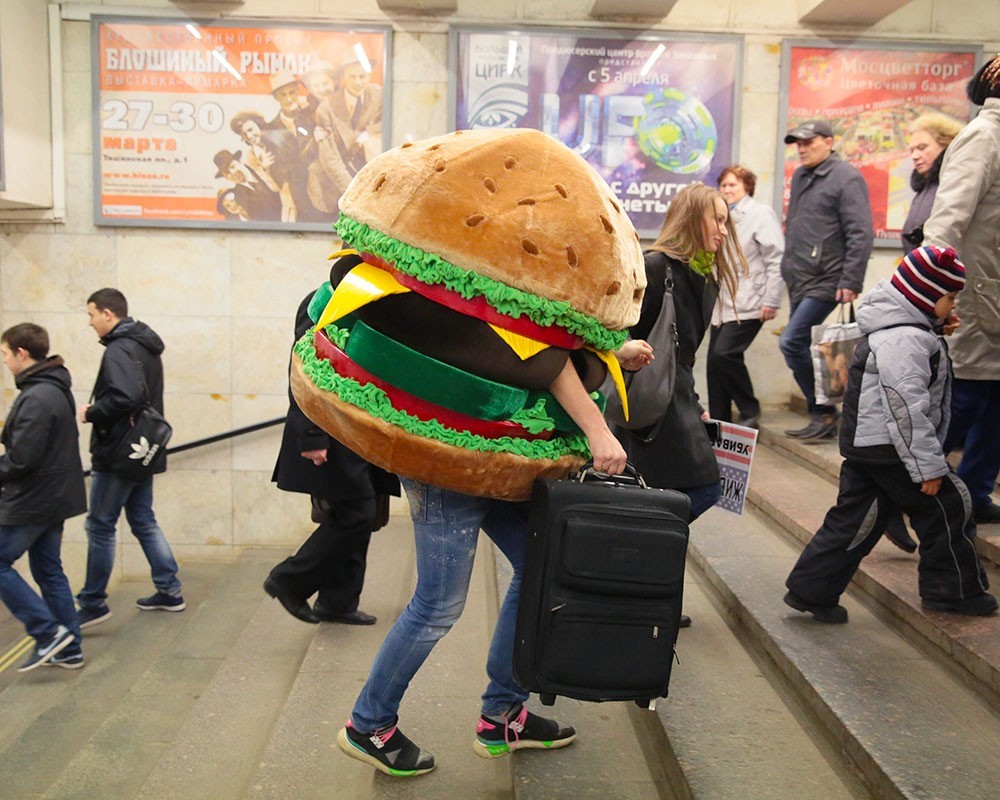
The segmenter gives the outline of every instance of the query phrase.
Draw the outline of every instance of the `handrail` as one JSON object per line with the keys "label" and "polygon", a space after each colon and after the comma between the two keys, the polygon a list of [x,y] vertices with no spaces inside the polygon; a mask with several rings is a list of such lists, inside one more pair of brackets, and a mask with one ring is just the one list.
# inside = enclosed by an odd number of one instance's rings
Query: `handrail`
{"label": "handrail", "polygon": [[[167,447],[166,455],[174,454],[239,436],[284,423],[287,418],[283,416],[211,436],[174,447]],[[86,470],[83,477],[89,477],[93,470]]]}
{"label": "handrail", "polygon": [[168,447],[166,451],[167,455],[178,453],[241,435],[253,432],[284,423],[287,418],[283,416],[229,431],[224,433],[218,434],[174,447]]}

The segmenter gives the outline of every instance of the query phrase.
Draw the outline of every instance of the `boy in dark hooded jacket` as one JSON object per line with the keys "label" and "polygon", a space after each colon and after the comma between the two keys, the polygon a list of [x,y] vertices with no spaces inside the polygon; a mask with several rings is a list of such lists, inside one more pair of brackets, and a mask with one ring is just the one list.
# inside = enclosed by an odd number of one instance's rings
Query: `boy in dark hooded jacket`
{"label": "boy in dark hooded jacket", "polygon": [[951,316],[957,292],[965,286],[965,268],[951,248],[921,247],[906,255],[891,278],[880,282],[863,300],[857,312],[858,327],[868,337],[857,346],[849,372],[840,437],[842,462],[838,500],[786,579],[788,605],[827,623],[847,623],[847,610],[837,603],[865,555],[874,547],[895,507],[907,513],[920,542],[918,576],[919,591],[924,609],[967,615],[989,615],[999,608],[991,593],[974,545],[975,529],[968,490],[947,464],[943,446],[950,418],[951,368],[947,347],[937,331]]}
{"label": "boy in dark hooded jacket", "polygon": [[[9,327],[0,337],[0,350],[20,392],[12,405],[0,437],[5,450],[0,457],[0,598],[36,641],[33,652],[17,671],[26,672],[47,663],[74,670],[83,666],[80,630],[71,590],[61,563],[61,545],[64,520],[86,511],[86,498],[70,376],[60,356],[48,357],[49,341],[46,330],[30,322]],[[27,551],[31,573],[41,592],[40,597],[12,566]]]}

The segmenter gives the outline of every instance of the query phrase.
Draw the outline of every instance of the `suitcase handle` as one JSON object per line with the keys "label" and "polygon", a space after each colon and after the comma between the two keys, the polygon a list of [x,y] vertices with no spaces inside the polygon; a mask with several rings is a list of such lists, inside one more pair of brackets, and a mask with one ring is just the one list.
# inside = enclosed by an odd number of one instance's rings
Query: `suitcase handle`
{"label": "suitcase handle", "polygon": [[596,469],[592,459],[586,462],[575,475],[575,479],[580,483],[589,482],[599,482],[617,485],[628,485],[637,486],[644,489],[648,488],[646,483],[635,467],[630,462],[626,462],[625,471],[619,475],[609,475]]}

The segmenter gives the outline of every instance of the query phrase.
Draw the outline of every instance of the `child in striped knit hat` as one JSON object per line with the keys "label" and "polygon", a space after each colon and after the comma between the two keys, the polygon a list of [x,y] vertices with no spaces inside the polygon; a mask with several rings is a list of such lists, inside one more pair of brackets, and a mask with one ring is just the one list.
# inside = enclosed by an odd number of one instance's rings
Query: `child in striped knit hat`
{"label": "child in striped knit hat", "polygon": [[866,337],[858,344],[850,367],[840,433],[841,468],[838,500],[788,576],[785,603],[826,623],[847,623],[847,611],[838,601],[864,556],[875,546],[891,514],[905,511],[920,542],[918,580],[922,607],[932,611],[979,616],[996,613],[998,600],[987,592],[988,582],[974,547],[975,525],[971,517],[968,490],[947,464],[943,445],[950,417],[951,371],[947,347],[937,332],[951,319],[956,297],[965,284],[965,268],[953,249],[924,246],[906,254],[891,277],[864,296],[856,314],[859,328]]}

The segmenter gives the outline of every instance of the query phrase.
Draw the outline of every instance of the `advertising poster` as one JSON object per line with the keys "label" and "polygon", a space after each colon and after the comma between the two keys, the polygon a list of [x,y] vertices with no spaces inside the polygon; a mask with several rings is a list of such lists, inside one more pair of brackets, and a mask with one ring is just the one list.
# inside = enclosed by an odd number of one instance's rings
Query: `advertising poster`
{"label": "advertising poster", "polygon": [[737,123],[742,39],[712,35],[689,39],[678,35],[598,34],[580,31],[538,32],[467,29],[452,32],[452,63],[457,72],[452,91],[453,128],[533,127],[561,140],[587,160],[611,186],[642,236],[652,238],[659,232],[669,200],[681,189],[695,180],[713,184],[720,169],[735,160],[735,127]]}
{"label": "advertising poster", "polygon": [[[980,48],[923,49],[896,44],[867,46],[863,48],[786,41],[783,56],[783,92],[788,99],[782,132],[810,119],[827,119],[835,132],[835,151],[862,171],[869,189],[877,245],[899,247],[901,229],[914,193],[909,185],[913,165],[908,153],[909,124],[923,113],[941,112],[963,123],[969,119],[972,107],[965,93],[965,84],[975,74]],[[781,208],[787,211],[791,177],[800,160],[794,145],[785,145],[780,135],[778,164],[784,162]]]}
{"label": "advertising poster", "polygon": [[94,16],[92,27],[93,76],[95,224],[285,230],[329,230],[337,215],[337,200],[352,177],[369,159],[383,151],[389,127],[387,90],[384,86],[390,30],[313,24],[254,23],[219,20],[204,25],[191,21]]}
{"label": "advertising poster", "polygon": [[721,434],[720,439],[713,447],[719,467],[722,487],[722,493],[715,506],[741,516],[744,511],[751,467],[758,436],[757,429],[740,426],[730,422],[718,421]]}

